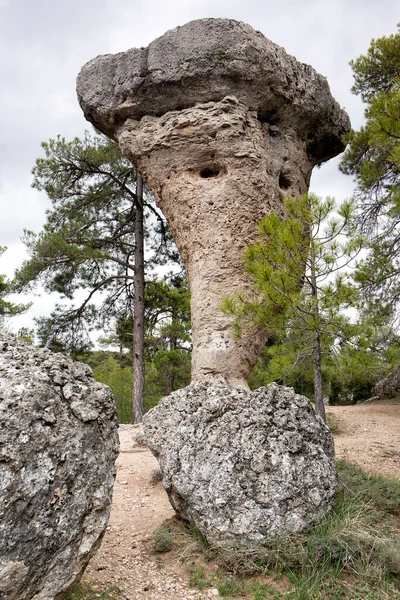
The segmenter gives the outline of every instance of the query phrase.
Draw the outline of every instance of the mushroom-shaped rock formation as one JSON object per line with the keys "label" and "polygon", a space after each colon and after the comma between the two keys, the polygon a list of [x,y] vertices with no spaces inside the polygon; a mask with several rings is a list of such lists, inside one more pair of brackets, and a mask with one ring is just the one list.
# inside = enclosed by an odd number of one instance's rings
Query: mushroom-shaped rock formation
{"label": "mushroom-shaped rock formation", "polygon": [[116,412],[110,389],[94,380],[91,370],[87,365],[76,363],[64,356],[18,342],[13,336],[0,331],[0,600],[63,600],[79,580],[89,560],[100,544],[108,522],[115,474],[115,461],[118,454],[118,441]]}
{"label": "mushroom-shaped rock formation", "polygon": [[244,23],[226,19],[202,19],[171,30],[145,48],[99,57],[86,64],[79,73],[77,86],[79,101],[86,117],[101,131],[118,141],[123,152],[136,166],[155,195],[158,205],[165,215],[186,267],[192,296],[192,320],[193,340],[192,381],[215,380],[246,388],[247,378],[266,340],[266,333],[249,328],[238,341],[233,337],[230,319],[219,310],[222,298],[242,289],[251,294],[251,283],[243,268],[243,250],[257,239],[257,223],[268,211],[282,212],[282,198],[289,195],[297,197],[307,192],[312,168],[344,150],[342,137],[350,128],[348,116],[332,97],[326,79],[309,66],[300,63],[281,48]]}

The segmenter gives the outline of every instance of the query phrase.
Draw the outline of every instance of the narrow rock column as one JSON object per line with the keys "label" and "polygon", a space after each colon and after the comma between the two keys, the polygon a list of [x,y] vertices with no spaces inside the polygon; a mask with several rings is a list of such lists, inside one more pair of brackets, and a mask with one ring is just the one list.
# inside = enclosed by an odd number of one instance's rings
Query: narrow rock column
{"label": "narrow rock column", "polygon": [[249,326],[240,340],[233,338],[232,319],[222,314],[220,307],[223,297],[242,291],[251,293],[251,282],[243,268],[243,249],[257,239],[257,222],[269,211],[282,212],[283,197],[291,195],[297,197],[307,192],[313,166],[331,158],[344,149],[342,137],[350,128],[348,117],[331,96],[326,80],[310,67],[298,62],[281,48],[244,23],[226,19],[202,19],[171,30],[145,48],[129,50],[125,53],[97,57],[82,68],[77,85],[79,100],[86,117],[100,130],[118,141],[123,152],[143,174],[168,222],[186,267],[192,296],[192,322],[193,336],[192,381],[211,380],[246,388],[248,376],[268,335]]}
{"label": "narrow rock column", "polygon": [[283,195],[299,196],[307,191],[312,166],[307,156],[303,142],[275,129],[272,136],[268,126],[261,123],[256,115],[234,97],[226,97],[222,101],[199,104],[192,108],[169,112],[160,117],[145,117],[141,121],[127,120],[118,138],[122,150],[139,168],[156,196],[158,205],[167,217],[171,231],[185,264],[192,296],[191,307],[193,338],[192,381],[213,380],[226,381],[236,386],[246,387],[248,375],[255,363],[266,340],[266,333],[250,326],[239,341],[234,338],[231,317],[223,314],[220,308],[223,297],[242,290],[251,293],[251,283],[243,268],[243,250],[257,238],[257,222],[269,211],[281,211]]}

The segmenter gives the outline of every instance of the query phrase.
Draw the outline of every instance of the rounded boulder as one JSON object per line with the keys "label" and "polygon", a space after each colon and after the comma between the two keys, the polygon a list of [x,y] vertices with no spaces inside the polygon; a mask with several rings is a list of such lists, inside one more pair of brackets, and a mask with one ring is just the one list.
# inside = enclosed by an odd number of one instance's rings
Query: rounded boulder
{"label": "rounded boulder", "polygon": [[91,370],[87,365],[74,362],[64,356],[18,342],[13,336],[0,331],[0,600],[63,600],[78,582],[90,558],[101,542],[109,517],[115,473],[115,461],[119,450],[116,413],[110,389],[94,380]]}
{"label": "rounded boulder", "polygon": [[323,517],[333,505],[337,483],[332,435],[306,397],[296,394],[293,389],[273,384],[251,392],[216,384],[196,384],[168,395],[144,417],[144,430],[148,445],[158,460],[163,474],[163,483],[175,511],[186,520],[193,521],[211,544],[235,543],[242,544],[263,543],[275,537],[303,531]]}

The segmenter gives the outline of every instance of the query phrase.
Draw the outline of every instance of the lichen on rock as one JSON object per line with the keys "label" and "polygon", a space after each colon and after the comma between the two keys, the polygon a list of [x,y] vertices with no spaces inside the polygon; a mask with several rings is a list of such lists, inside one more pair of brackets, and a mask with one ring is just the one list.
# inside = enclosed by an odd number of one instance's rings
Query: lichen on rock
{"label": "lichen on rock", "polygon": [[115,475],[115,461],[119,448],[115,405],[109,388],[95,381],[88,365],[74,362],[63,355],[30,346],[16,340],[14,336],[0,330],[0,600],[62,600],[78,581],[91,556],[99,545],[108,521]]}
{"label": "lichen on rock", "polygon": [[333,439],[327,427],[314,411],[306,397],[296,394],[292,389],[274,384],[251,392],[211,383],[193,385],[173,393],[161,400],[158,406],[145,415],[144,430],[149,447],[158,460],[163,474],[163,484],[176,511],[183,518],[194,522],[212,544],[221,544],[232,541],[242,544],[263,543],[274,537],[301,531],[318,521],[333,506],[337,482],[335,468]]}

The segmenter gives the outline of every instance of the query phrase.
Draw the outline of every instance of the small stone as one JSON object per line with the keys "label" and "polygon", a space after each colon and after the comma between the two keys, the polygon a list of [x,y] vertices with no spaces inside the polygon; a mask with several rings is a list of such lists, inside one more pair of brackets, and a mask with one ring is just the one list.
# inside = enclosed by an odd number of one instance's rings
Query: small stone
{"label": "small stone", "polygon": [[134,439],[135,445],[141,447],[146,447],[147,445],[145,436],[142,428],[141,428],[137,430],[133,437]]}

